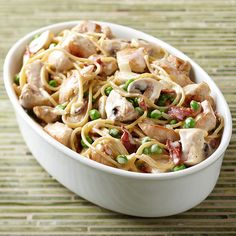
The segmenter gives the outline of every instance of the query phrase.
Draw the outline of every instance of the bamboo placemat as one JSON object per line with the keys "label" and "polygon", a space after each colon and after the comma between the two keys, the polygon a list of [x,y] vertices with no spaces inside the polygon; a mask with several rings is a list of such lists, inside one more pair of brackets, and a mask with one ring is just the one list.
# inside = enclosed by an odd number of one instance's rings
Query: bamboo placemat
{"label": "bamboo placemat", "polygon": [[[1,79],[0,86],[0,215],[0,235],[134,235],[219,235],[236,235],[236,134],[234,130],[231,143],[226,153],[219,181],[211,195],[202,203],[190,211],[172,217],[147,219],[126,216],[105,210],[92,204],[70,192],[53,179],[42,169],[28,150],[19,132],[11,105],[7,98]],[[76,1],[56,0],[29,1],[23,0],[0,0],[0,60],[2,64],[7,51],[14,41],[30,31],[42,26],[53,23],[70,20],[89,19],[108,21],[130,26],[151,34],[164,40],[186,53],[201,65],[212,77],[223,92],[230,106],[233,116],[234,128],[236,124],[235,113],[236,83],[235,79],[236,67],[236,1],[230,0],[207,0],[189,1],[179,0],[175,1],[165,0],[156,1],[152,0],[125,1],[107,0],[93,1],[85,0]]]}

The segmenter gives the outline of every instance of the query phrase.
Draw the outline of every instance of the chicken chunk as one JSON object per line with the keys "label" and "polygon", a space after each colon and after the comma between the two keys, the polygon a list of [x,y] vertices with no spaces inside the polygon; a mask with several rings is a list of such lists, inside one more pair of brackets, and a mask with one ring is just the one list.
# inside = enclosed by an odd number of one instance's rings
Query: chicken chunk
{"label": "chicken chunk", "polygon": [[138,124],[142,131],[148,136],[155,139],[160,142],[165,144],[167,140],[174,141],[175,141],[179,139],[179,136],[177,132],[176,132],[172,129],[164,127],[160,125],[157,125],[151,122],[147,121],[143,122]]}
{"label": "chicken chunk", "polygon": [[129,66],[132,72],[141,73],[142,73],[145,71],[146,67],[146,63],[144,59],[144,49],[142,48],[135,49],[133,48],[128,48],[121,51],[117,52],[117,60],[119,68],[122,72],[122,68],[127,65]]}
{"label": "chicken chunk", "polygon": [[112,90],[109,95],[107,99],[105,108],[107,116],[108,119],[122,121],[130,121],[135,119],[138,117],[138,113],[135,110],[132,104],[123,97],[118,93],[116,91]]}
{"label": "chicken chunk", "polygon": [[35,61],[27,65],[26,64],[25,71],[27,79],[27,82],[31,85],[33,85],[39,88],[43,87],[41,80],[41,78],[40,73],[43,66],[43,63],[39,60],[35,60]]}
{"label": "chicken chunk", "polygon": [[73,32],[72,32],[65,38],[61,45],[62,49],[63,48],[75,56],[85,58],[87,58],[92,55],[97,53],[95,45],[93,44],[91,40],[85,37],[79,35]]}
{"label": "chicken chunk", "polygon": [[156,64],[163,68],[169,75],[174,82],[178,84],[182,87],[187,85],[189,84],[193,84],[189,77],[191,66],[188,62],[176,57],[172,55],[168,55],[170,56],[164,58],[160,60],[155,61],[154,64]]}
{"label": "chicken chunk", "polygon": [[111,30],[108,26],[102,26],[96,23],[89,21],[83,21],[71,30],[80,33],[103,33],[107,36],[105,37],[112,38],[113,36]]}
{"label": "chicken chunk", "polygon": [[52,40],[54,36],[54,34],[48,30],[44,32],[40,35],[41,36],[35,38],[29,45],[29,52],[31,53],[35,53],[42,49],[47,49],[52,41]]}
{"label": "chicken chunk", "polygon": [[117,52],[124,49],[129,47],[130,45],[128,41],[119,39],[110,39],[112,40],[107,39],[103,41],[101,46],[103,50],[107,53],[107,55],[111,56],[115,56]]}
{"label": "chicken chunk", "polygon": [[68,127],[64,124],[59,122],[58,122],[51,124],[52,123],[47,124],[44,128],[44,129],[48,134],[61,143],[68,147],[69,147],[70,141],[70,137],[72,133],[72,129]]}
{"label": "chicken chunk", "polygon": [[37,87],[34,85],[29,84],[25,84],[22,90],[21,94],[19,98],[19,101],[22,106],[27,109],[31,109],[36,106],[40,106],[44,105],[49,106],[51,105],[51,103],[48,98],[48,96],[45,96],[46,91]]}
{"label": "chicken chunk", "polygon": [[209,101],[205,100],[206,101],[201,102],[201,105],[203,109],[203,113],[200,113],[196,118],[196,123],[195,127],[198,128],[203,129],[209,132],[209,131],[213,130],[216,126],[216,124],[217,120],[214,112],[211,106]]}
{"label": "chicken chunk", "polygon": [[[114,158],[121,154],[126,155],[128,155],[128,152],[119,140],[112,139],[108,141],[106,140],[105,140],[100,143],[96,145],[96,149],[106,154],[112,158],[110,159],[116,159]],[[91,159],[105,165],[112,166],[114,167],[115,165],[98,153],[94,151],[92,151],[91,155]]]}
{"label": "chicken chunk", "polygon": [[157,59],[160,58],[164,57],[165,53],[165,52],[161,47],[156,44],[139,39],[133,39],[131,42],[131,46],[136,48],[140,48],[140,47],[144,48],[145,52],[150,56]]}
{"label": "chicken chunk", "polygon": [[204,138],[207,134],[207,132],[201,129],[196,128],[193,128],[189,129],[181,129],[179,130],[180,140],[182,147],[182,157],[183,163],[190,166],[195,165],[199,163],[204,160],[206,156],[205,157],[204,146],[205,142]]}
{"label": "chicken chunk", "polygon": [[104,75],[103,74],[108,76],[114,74],[114,73],[117,69],[118,68],[116,59],[112,57],[107,57],[100,55],[94,55],[89,57],[90,60],[95,61],[99,64],[101,65],[101,70],[100,75]]}
{"label": "chicken chunk", "polygon": [[59,118],[60,112],[59,114],[58,110],[52,107],[48,106],[35,106],[33,109],[34,112],[37,117],[46,123],[52,123],[56,122]]}
{"label": "chicken chunk", "polygon": [[59,92],[59,103],[61,104],[65,102],[68,102],[70,98],[78,93],[79,89],[79,76],[78,72],[74,71],[73,70],[73,74],[69,77],[67,79],[63,80],[63,82],[60,87]]}
{"label": "chicken chunk", "polygon": [[56,69],[56,71],[61,72],[66,71],[72,68],[73,67],[73,63],[72,62],[69,58],[64,52],[55,50],[51,53],[48,58],[48,63]]}
{"label": "chicken chunk", "polygon": [[203,82],[202,82],[198,84],[191,84],[184,87],[185,99],[185,103],[188,103],[192,101],[190,100],[194,100],[199,102],[203,102],[204,100],[208,100],[213,108],[215,107],[214,101],[212,97],[210,95],[210,89],[207,83]]}

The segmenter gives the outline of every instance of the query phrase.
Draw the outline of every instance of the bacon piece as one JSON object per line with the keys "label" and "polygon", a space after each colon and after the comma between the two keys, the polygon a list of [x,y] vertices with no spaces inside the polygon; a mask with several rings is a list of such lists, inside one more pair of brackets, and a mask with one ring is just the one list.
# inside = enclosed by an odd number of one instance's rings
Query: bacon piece
{"label": "bacon piece", "polygon": [[139,104],[140,108],[142,108],[145,112],[147,110],[147,106],[144,100],[142,98],[139,102]]}
{"label": "bacon piece", "polygon": [[178,141],[172,142],[169,140],[167,140],[166,144],[169,151],[170,156],[175,165],[179,165],[181,163],[182,149],[181,143]]}
{"label": "bacon piece", "polygon": [[194,117],[200,113],[201,112],[201,108],[196,111],[194,111],[194,110],[190,108],[182,107],[173,106],[169,108],[168,113],[170,116],[179,120],[184,120],[185,118],[186,117],[190,117],[188,116]]}
{"label": "bacon piece", "polygon": [[121,141],[122,143],[130,154],[136,152],[138,148],[138,146],[135,142],[132,136],[129,131],[124,128],[122,128],[123,133],[121,137]]}

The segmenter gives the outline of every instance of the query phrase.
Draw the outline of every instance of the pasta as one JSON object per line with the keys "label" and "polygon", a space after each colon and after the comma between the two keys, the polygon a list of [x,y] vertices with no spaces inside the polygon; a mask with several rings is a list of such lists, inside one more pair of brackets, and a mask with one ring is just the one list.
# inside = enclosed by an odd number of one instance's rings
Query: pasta
{"label": "pasta", "polygon": [[204,82],[198,84],[193,82],[190,77],[190,71],[191,67],[189,63],[170,54],[159,46],[140,39],[127,40],[115,38],[109,28],[92,22],[85,21],[71,29],[66,29],[56,35],[49,31],[44,32],[33,39],[26,48],[21,69],[14,79],[14,87],[20,103],[33,117],[45,130],[49,134],[60,142],[83,156],[109,166],[129,171],[148,173],[156,173],[178,171],[195,165],[207,158],[218,147],[224,125],[223,117],[215,112],[215,103],[210,94],[210,87]]}

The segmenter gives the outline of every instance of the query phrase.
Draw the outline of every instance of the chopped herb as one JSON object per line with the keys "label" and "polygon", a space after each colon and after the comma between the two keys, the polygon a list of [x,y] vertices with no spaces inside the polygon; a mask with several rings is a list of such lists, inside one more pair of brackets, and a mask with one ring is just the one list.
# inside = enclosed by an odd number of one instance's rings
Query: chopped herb
{"label": "chopped herb", "polygon": [[182,165],[176,166],[173,168],[174,173],[175,171],[179,171],[187,168],[186,167],[183,163]]}

